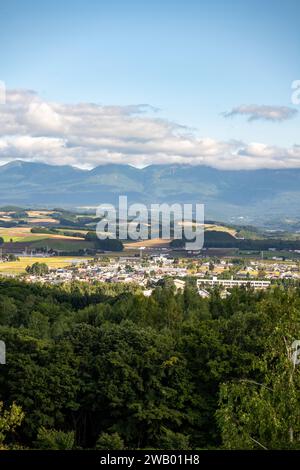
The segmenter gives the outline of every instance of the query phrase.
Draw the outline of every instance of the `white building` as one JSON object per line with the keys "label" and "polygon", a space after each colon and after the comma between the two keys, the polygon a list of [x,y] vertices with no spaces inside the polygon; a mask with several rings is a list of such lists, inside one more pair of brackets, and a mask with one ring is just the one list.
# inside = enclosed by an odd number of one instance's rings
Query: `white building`
{"label": "white building", "polygon": [[185,281],[184,281],[180,279],[175,279],[173,280],[176,290],[184,290],[185,286]]}
{"label": "white building", "polygon": [[143,295],[146,297],[150,297],[152,295],[153,289],[148,289],[143,291]]}
{"label": "white building", "polygon": [[200,297],[204,298],[208,298],[210,297],[210,293],[207,290],[203,289],[198,289],[198,293],[200,296]]}
{"label": "white building", "polygon": [[265,289],[269,287],[271,283],[270,281],[252,280],[234,280],[232,276],[231,279],[218,279],[216,276],[211,279],[201,279],[197,280],[197,285],[199,290],[201,285],[210,286],[212,287],[219,286],[226,288],[242,287],[243,286],[248,287],[252,287],[255,289]]}

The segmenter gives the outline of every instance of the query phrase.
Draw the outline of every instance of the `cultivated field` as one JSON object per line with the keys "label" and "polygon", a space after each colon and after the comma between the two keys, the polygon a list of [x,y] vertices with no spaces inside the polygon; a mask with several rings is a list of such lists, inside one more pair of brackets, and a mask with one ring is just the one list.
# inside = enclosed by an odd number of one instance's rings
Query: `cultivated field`
{"label": "cultivated field", "polygon": [[71,265],[74,260],[81,260],[92,259],[88,257],[77,258],[75,257],[40,257],[42,258],[34,257],[22,257],[19,261],[7,262],[0,262],[0,275],[11,275],[20,274],[24,273],[27,266],[37,262],[46,263],[50,269],[53,268],[58,268],[65,267]]}
{"label": "cultivated field", "polygon": [[205,231],[217,231],[226,232],[235,237],[236,237],[236,230],[232,228],[226,226],[220,225],[209,224],[205,224]]}
{"label": "cultivated field", "polygon": [[142,247],[151,248],[158,248],[169,247],[169,243],[173,240],[169,239],[166,239],[154,238],[152,239],[146,240],[142,240],[130,242],[124,244],[125,249],[137,249]]}
{"label": "cultivated field", "polygon": [[[80,240],[80,238],[70,236],[66,236],[62,234],[51,234],[31,233],[31,227],[20,227],[4,228],[0,227],[0,235],[4,240],[4,242],[10,242],[11,240],[14,242],[30,242],[47,239],[52,238],[50,239],[55,239]],[[83,236],[84,238],[84,233]]]}

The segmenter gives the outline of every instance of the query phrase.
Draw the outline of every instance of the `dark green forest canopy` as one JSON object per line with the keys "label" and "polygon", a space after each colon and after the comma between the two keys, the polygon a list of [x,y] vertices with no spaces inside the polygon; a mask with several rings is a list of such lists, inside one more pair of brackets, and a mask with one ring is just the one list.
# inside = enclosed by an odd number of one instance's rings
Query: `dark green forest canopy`
{"label": "dark green forest canopy", "polygon": [[[296,288],[285,289],[278,287],[260,293],[237,288],[227,299],[222,299],[217,291],[208,299],[201,299],[191,285],[182,293],[176,293],[171,287],[157,288],[151,297],[145,297],[136,286],[74,283],[58,287],[1,279],[0,284],[0,339],[6,342],[7,365],[1,365],[0,386],[0,402],[17,417],[15,427],[6,432],[0,431],[0,447],[45,448],[69,448],[128,449],[145,448],[161,449],[246,448],[300,448],[300,367],[292,362],[292,343],[300,337],[300,291]],[[0,405],[0,425],[5,417]]]}

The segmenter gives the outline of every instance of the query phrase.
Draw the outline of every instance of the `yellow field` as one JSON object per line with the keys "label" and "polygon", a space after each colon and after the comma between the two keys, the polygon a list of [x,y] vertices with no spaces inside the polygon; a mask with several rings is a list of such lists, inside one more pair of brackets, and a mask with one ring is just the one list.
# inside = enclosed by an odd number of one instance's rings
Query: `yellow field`
{"label": "yellow field", "polygon": [[[1,228],[0,226],[0,235],[4,240],[6,242],[10,242],[11,240],[14,242],[27,242],[49,238],[56,238],[72,240],[73,239],[80,240],[80,238],[73,237],[69,236],[66,236],[62,234],[47,234],[31,233],[31,227],[23,227]],[[84,239],[84,234],[83,237]]]}
{"label": "yellow field", "polygon": [[54,213],[54,211],[38,210],[34,211],[34,210],[30,211],[26,211],[29,217],[39,217],[37,218],[48,216]]}
{"label": "yellow field", "polygon": [[29,265],[31,265],[36,262],[46,263],[50,269],[53,268],[58,268],[65,267],[71,265],[74,259],[78,260],[79,259],[83,261],[92,258],[86,257],[47,257],[43,258],[33,257],[22,257],[19,261],[7,262],[4,263],[0,262],[0,274],[20,274],[25,272],[25,268]]}
{"label": "yellow field", "polygon": [[210,224],[205,224],[205,230],[208,231],[219,231],[226,232],[235,237],[236,235],[236,231],[233,229],[225,226]]}
{"label": "yellow field", "polygon": [[[29,215],[18,220],[26,222],[30,224],[44,224],[42,223],[53,224],[58,223],[58,220],[54,219],[51,215],[55,212],[53,211],[40,210],[42,211],[24,211]],[[0,211],[0,220],[5,221],[10,221],[14,220],[13,218],[14,212],[6,212]]]}
{"label": "yellow field", "polygon": [[[207,231],[217,231],[226,232],[233,236],[236,236],[236,231],[233,229],[229,227],[215,224],[204,224],[204,230]],[[203,225],[203,224],[192,222],[185,221],[181,223],[178,224],[181,226],[192,226],[194,227]]]}
{"label": "yellow field", "polygon": [[56,219],[44,217],[38,218],[31,218],[29,217],[25,219],[27,223],[32,224],[38,224],[49,223],[56,224],[60,222]]}
{"label": "yellow field", "polygon": [[153,248],[157,248],[168,247],[170,242],[171,242],[171,239],[152,238],[154,239],[144,240],[134,241],[129,243],[125,243],[124,245],[125,249],[137,249],[142,247]]}

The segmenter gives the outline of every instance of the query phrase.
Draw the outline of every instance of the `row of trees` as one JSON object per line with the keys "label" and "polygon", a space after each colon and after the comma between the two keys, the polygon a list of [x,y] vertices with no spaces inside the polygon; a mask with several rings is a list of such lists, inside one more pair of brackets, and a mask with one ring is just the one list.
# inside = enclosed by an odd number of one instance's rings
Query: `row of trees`
{"label": "row of trees", "polygon": [[222,299],[216,290],[210,299],[201,299],[192,286],[187,286],[183,293],[176,293],[171,286],[157,288],[150,298],[144,297],[137,287],[123,285],[74,283],[59,287],[33,285],[13,280],[1,280],[0,285],[0,339],[6,342],[7,364],[1,366],[0,393],[0,447],[65,449],[76,448],[120,449],[128,448],[179,449],[228,448],[259,449],[300,448],[300,368],[295,361],[294,341],[300,338],[300,291],[295,288],[287,289],[275,288],[269,292],[253,292],[242,289],[234,290],[228,298]]}
{"label": "row of trees", "polygon": [[96,232],[88,232],[85,236],[85,240],[93,243],[96,250],[111,251],[122,251],[124,248],[122,241],[118,239],[112,239],[108,238],[104,239],[99,239],[97,236]]}

